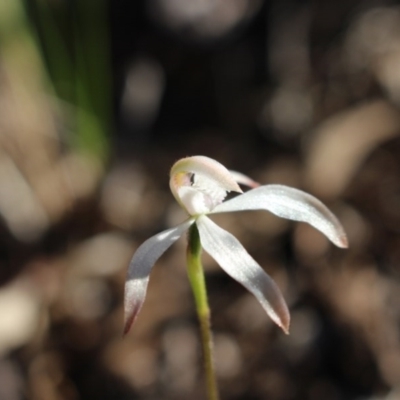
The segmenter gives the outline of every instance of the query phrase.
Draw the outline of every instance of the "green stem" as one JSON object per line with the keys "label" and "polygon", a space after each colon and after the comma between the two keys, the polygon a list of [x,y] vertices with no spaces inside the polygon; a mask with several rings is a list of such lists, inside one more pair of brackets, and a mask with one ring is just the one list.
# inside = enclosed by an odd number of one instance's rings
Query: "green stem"
{"label": "green stem", "polygon": [[196,224],[193,224],[189,231],[187,258],[187,268],[188,274],[195,300],[198,317],[200,323],[204,362],[208,396],[209,400],[218,400],[219,398],[214,368],[212,350],[213,350],[212,341],[212,336],[210,320],[210,311],[208,303],[205,279],[201,259],[201,246],[199,234]]}

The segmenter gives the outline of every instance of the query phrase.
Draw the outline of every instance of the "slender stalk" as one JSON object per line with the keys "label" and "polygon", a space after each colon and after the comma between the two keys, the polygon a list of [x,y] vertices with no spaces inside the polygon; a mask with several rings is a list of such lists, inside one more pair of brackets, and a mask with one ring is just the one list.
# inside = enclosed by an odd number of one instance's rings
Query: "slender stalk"
{"label": "slender stalk", "polygon": [[204,365],[208,396],[208,400],[218,400],[219,397],[214,368],[212,350],[213,352],[212,336],[210,320],[210,311],[208,303],[206,287],[203,268],[201,261],[201,245],[198,230],[196,224],[193,224],[189,231],[187,258],[187,268],[188,274],[195,300],[198,317],[200,324],[202,345],[203,349]]}

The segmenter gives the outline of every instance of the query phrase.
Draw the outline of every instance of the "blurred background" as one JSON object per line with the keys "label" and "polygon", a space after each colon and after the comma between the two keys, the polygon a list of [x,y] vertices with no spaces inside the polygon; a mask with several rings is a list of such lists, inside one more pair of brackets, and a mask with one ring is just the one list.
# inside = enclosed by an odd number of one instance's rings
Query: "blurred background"
{"label": "blurred background", "polygon": [[1,0],[0,5],[0,400],[110,400],[205,399],[200,348],[195,310],[185,271],[185,240],[174,245],[156,265],[151,276],[147,300],[131,333],[122,339],[122,298],[126,269],[135,250],[146,238],[185,219],[168,190],[168,169],[180,157],[199,154],[215,158],[229,168],[246,173],[260,182],[285,184],[306,190],[324,201],[341,220],[349,236],[350,250],[338,250],[310,226],[289,223],[266,213],[256,212],[218,216],[215,220],[238,237],[251,254],[280,285],[292,313],[291,335],[286,336],[270,321],[256,300],[204,255],[215,336],[216,365],[222,398],[241,400],[400,400],[400,7],[394,1],[238,0],[70,0]]}

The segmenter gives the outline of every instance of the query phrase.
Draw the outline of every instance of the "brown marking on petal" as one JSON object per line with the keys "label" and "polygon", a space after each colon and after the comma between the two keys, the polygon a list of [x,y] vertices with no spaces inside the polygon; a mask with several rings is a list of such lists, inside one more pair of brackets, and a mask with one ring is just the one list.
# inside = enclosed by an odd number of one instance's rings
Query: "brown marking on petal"
{"label": "brown marking on petal", "polygon": [[289,334],[290,320],[290,315],[288,314],[287,318],[279,324],[278,324],[280,328],[284,331],[284,333],[288,335]]}
{"label": "brown marking on petal", "polygon": [[134,323],[139,312],[141,308],[141,305],[139,304],[135,304],[132,310],[129,311],[129,315],[126,316],[125,321],[123,333],[123,336],[125,336],[130,330]]}
{"label": "brown marking on petal", "polygon": [[273,321],[283,330],[285,334],[289,334],[290,320],[290,313],[287,307],[286,302],[285,303],[283,299],[283,302],[278,309],[275,309],[273,313],[269,313],[267,310],[267,312]]}
{"label": "brown marking on petal", "polygon": [[339,246],[337,247],[344,248],[348,248],[349,246],[348,239],[346,235],[344,235],[340,237],[337,244]]}

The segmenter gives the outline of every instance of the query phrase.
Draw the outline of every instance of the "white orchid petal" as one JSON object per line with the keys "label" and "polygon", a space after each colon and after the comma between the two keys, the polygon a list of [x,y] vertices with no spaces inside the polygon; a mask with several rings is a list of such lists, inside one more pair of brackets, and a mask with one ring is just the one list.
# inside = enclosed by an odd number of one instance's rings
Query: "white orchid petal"
{"label": "white orchid petal", "polygon": [[255,210],[267,210],[280,217],[308,223],[328,237],[333,243],[339,247],[344,248],[348,247],[348,243],[346,235],[342,226],[337,219],[324,204],[314,197],[300,190],[281,185],[266,185],[251,190],[219,205],[212,210],[212,213],[232,212],[236,211]]}
{"label": "white orchid petal", "polygon": [[[221,196],[221,192],[234,191],[241,193],[243,192],[235,180],[224,166],[218,162],[210,158],[203,156],[192,156],[180,160],[175,163],[171,169],[170,176],[170,187],[173,194],[176,199],[183,207],[187,209],[186,205],[180,196],[179,189],[184,186],[191,186],[190,175],[194,174],[205,179],[195,179],[195,184],[206,185],[204,188],[198,187],[199,191],[204,191],[206,195],[212,195],[209,197],[217,203],[223,200],[224,196]],[[212,199],[216,192],[218,199]]]}
{"label": "white orchid petal", "polygon": [[242,191],[225,167],[217,161],[205,156],[194,156],[190,157],[184,158],[175,163],[171,169],[171,177],[180,173],[190,173],[202,175],[219,185],[228,191],[235,191],[241,193]]}
{"label": "white orchid petal", "polygon": [[229,170],[230,173],[237,183],[247,186],[251,188],[255,188],[260,186],[260,184],[249,177],[240,172]]}
{"label": "white orchid petal", "polygon": [[237,239],[231,234],[218,226],[206,216],[202,216],[197,219],[196,223],[199,231],[201,243],[206,252],[212,256],[225,271],[229,275],[240,283],[255,296],[270,317],[276,323],[287,333],[289,328],[290,318],[289,312],[287,306],[279,289],[275,283],[271,278],[247,252]]}
{"label": "white orchid petal", "polygon": [[160,257],[190,226],[195,221],[191,219],[174,228],[164,231],[146,240],[136,251],[129,265],[125,287],[125,296],[124,300],[125,308],[125,316],[124,335],[128,332],[140,310],[145,299],[150,272],[154,264]]}

